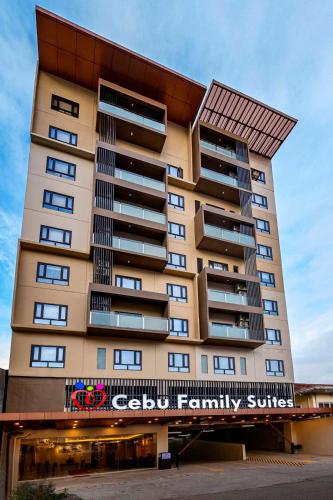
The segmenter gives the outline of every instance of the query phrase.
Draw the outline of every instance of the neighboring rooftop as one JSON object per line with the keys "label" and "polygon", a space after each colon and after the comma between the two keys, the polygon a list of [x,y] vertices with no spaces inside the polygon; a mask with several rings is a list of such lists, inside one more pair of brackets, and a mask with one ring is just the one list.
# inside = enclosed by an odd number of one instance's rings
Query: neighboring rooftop
{"label": "neighboring rooftop", "polygon": [[247,140],[249,149],[254,152],[267,157],[272,158],[296,124],[297,120],[251,97],[241,93],[223,84],[213,80],[202,106],[199,119],[204,122],[226,130]]}
{"label": "neighboring rooftop", "polygon": [[295,393],[297,395],[312,393],[332,393],[333,395],[333,384],[301,384],[299,383],[294,385]]}

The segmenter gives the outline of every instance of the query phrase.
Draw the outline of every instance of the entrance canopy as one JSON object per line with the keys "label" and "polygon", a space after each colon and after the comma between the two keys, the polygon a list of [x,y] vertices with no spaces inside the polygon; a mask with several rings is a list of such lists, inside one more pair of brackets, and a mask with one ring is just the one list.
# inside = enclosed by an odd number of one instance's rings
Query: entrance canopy
{"label": "entrance canopy", "polygon": [[291,421],[299,421],[321,417],[332,413],[332,409],[328,408],[262,408],[260,409],[239,409],[236,413],[232,410],[206,410],[150,410],[134,411],[130,410],[120,411],[91,411],[61,412],[7,413],[0,414],[0,424],[4,424],[8,430],[30,428],[51,427],[72,428],[106,426],[115,426],[120,428],[128,425],[139,424],[157,424],[172,426],[194,426],[211,425],[240,424]]}

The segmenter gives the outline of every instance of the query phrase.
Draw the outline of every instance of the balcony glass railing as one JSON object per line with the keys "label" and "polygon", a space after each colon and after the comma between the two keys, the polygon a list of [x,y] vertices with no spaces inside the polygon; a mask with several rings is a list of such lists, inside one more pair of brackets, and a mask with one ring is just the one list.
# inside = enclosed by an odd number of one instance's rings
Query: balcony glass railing
{"label": "balcony glass railing", "polygon": [[231,304],[246,305],[248,304],[246,295],[243,295],[234,293],[224,292],[222,291],[209,289],[208,292],[208,300],[219,302],[227,303]]}
{"label": "balcony glass railing", "polygon": [[164,133],[165,131],[165,124],[161,122],[152,119],[138,114],[128,110],[106,102],[100,101],[99,106],[100,110],[108,112],[113,114],[120,118],[134,122],[140,125],[143,125]]}
{"label": "balcony glass railing", "polygon": [[236,187],[240,186],[238,179],[232,177],[219,172],[218,172],[202,167],[201,170],[201,175],[206,178],[207,178],[226,184]]}
{"label": "balcony glass railing", "polygon": [[221,146],[215,144],[205,140],[201,139],[200,142],[201,146],[207,149],[209,149],[218,153],[221,154],[237,159],[238,154],[237,156],[236,152],[231,149]]}
{"label": "balcony glass railing", "polygon": [[130,172],[119,168],[114,168],[114,176],[117,178],[133,183],[153,189],[165,192],[166,186],[164,182],[149,178],[149,177]]}
{"label": "balcony glass railing", "polygon": [[221,324],[209,324],[209,333],[211,337],[231,338],[238,339],[249,339],[249,328],[243,328],[234,326],[230,326]]}
{"label": "balcony glass railing", "polygon": [[134,205],[116,201],[114,201],[113,206],[113,210],[118,213],[131,216],[136,217],[154,222],[162,224],[166,224],[166,217],[163,213],[147,209],[142,208]]}
{"label": "balcony glass railing", "polygon": [[205,223],[204,229],[205,227],[205,235],[210,237],[228,241],[248,246],[253,247],[255,246],[255,240],[252,236],[237,232],[238,231],[233,231],[206,224]]}
{"label": "balcony glass railing", "polygon": [[112,247],[122,250],[153,256],[161,258],[166,258],[166,248],[161,246],[143,242],[135,240],[126,239],[121,237],[113,236],[112,241]]}
{"label": "balcony glass railing", "polygon": [[159,317],[141,316],[132,314],[98,311],[90,311],[90,324],[93,325],[126,328],[140,330],[145,330],[163,332],[168,333],[168,319]]}

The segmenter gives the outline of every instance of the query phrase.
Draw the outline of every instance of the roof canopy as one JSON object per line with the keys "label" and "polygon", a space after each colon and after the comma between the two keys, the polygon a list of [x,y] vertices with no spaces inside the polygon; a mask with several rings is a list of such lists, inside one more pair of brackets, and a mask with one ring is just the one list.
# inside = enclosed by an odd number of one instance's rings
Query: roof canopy
{"label": "roof canopy", "polygon": [[181,125],[186,126],[194,120],[206,91],[205,86],[102,37],[79,26],[40,7],[36,7],[36,15],[39,63],[41,69],[97,92],[98,79],[102,78],[122,86],[163,103],[168,106],[168,118]]}
{"label": "roof canopy", "polygon": [[247,140],[249,149],[254,152],[267,157],[271,159],[296,124],[297,120],[260,102],[225,85],[213,80],[203,104],[199,119],[204,122],[226,130]]}

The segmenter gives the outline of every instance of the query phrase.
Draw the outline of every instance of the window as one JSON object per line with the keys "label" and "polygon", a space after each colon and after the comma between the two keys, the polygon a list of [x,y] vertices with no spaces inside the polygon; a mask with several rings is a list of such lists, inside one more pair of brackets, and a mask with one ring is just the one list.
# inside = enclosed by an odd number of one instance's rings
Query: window
{"label": "window", "polygon": [[174,301],[183,302],[187,302],[187,288],[188,287],[179,285],[171,284],[167,284],[167,293],[170,299],[170,300]]}
{"label": "window", "polygon": [[119,287],[127,288],[131,289],[140,290],[142,289],[142,280],[140,279],[124,276],[116,275],[116,286]]}
{"label": "window", "polygon": [[49,137],[60,142],[61,142],[75,146],[77,146],[77,134],[57,128],[53,126],[49,126]]}
{"label": "window", "polygon": [[200,273],[203,269],[203,259],[201,258],[197,258],[197,273]]}
{"label": "window", "polygon": [[270,234],[270,225],[269,221],[268,221],[261,219],[256,218],[255,220],[256,222],[256,227],[257,231],[264,233]]}
{"label": "window", "polygon": [[175,353],[169,353],[168,356],[168,371],[171,372],[189,372],[189,354]]}
{"label": "window", "polygon": [[183,178],[183,169],[180,167],[175,166],[168,164],[167,169],[168,167],[168,175],[175,176],[173,177]]}
{"label": "window", "polygon": [[137,371],[142,369],[142,351],[126,350],[114,350],[114,370],[132,370]]}
{"label": "window", "polygon": [[218,374],[222,374],[231,375],[235,374],[235,358],[233,357],[219,356],[215,356],[213,357],[214,363],[214,373]]}
{"label": "window", "polygon": [[208,266],[209,268],[224,271],[228,271],[228,266],[226,263],[216,262],[218,261],[213,261],[209,260],[208,262]]}
{"label": "window", "polygon": [[170,335],[174,336],[183,337],[187,337],[189,332],[188,323],[188,319],[170,318]]}
{"label": "window", "polygon": [[65,364],[65,347],[61,346],[52,346],[32,345],[31,347],[30,366],[33,367],[59,368],[64,368]]}
{"label": "window", "polygon": [[183,210],[184,210],[184,198],[183,196],[172,193],[168,193],[168,203],[169,207],[178,209]]}
{"label": "window", "polygon": [[52,95],[51,105],[51,109],[61,112],[74,117],[78,117],[79,115],[79,104],[65,98],[54,95]]}
{"label": "window", "polygon": [[37,270],[36,281],[42,283],[46,283],[56,285],[61,285],[68,286],[69,282],[69,267],[44,263],[37,263]]}
{"label": "window", "polygon": [[234,273],[238,273],[239,271],[239,267],[235,265],[233,267],[233,271]]}
{"label": "window", "polygon": [[168,254],[168,266],[177,269],[181,269],[185,270],[186,268],[186,256],[181,254],[170,252]]}
{"label": "window", "polygon": [[65,195],[58,193],[44,190],[43,207],[63,212],[69,213],[73,214],[74,197]]}
{"label": "window", "polygon": [[67,320],[68,306],[64,305],[41,303],[35,302],[34,309],[34,315],[33,322],[36,324],[40,324],[58,326],[67,326]]}
{"label": "window", "polygon": [[266,359],[266,375],[270,376],[274,376],[281,377],[285,375],[284,367],[284,363],[282,360]]}
{"label": "window", "polygon": [[247,367],[246,358],[244,357],[240,357],[240,374],[243,375],[247,375]]}
{"label": "window", "polygon": [[65,230],[42,225],[40,231],[40,237],[39,241],[46,244],[63,247],[71,247],[71,242],[72,232],[68,230]]}
{"label": "window", "polygon": [[253,180],[260,183],[264,184],[266,183],[265,176],[265,172],[255,169],[251,169],[251,174],[252,180]]}
{"label": "window", "polygon": [[260,258],[268,260],[273,260],[272,252],[272,248],[268,246],[260,244],[257,244],[257,248],[256,255],[259,259]]}
{"label": "window", "polygon": [[282,344],[281,339],[281,334],[280,330],[274,329],[265,329],[265,339],[267,344],[276,345],[280,345]]}
{"label": "window", "polygon": [[275,278],[273,273],[266,272],[262,271],[258,271],[258,275],[260,279],[260,284],[266,286],[271,287],[275,287]]}
{"label": "window", "polygon": [[97,369],[106,369],[106,348],[97,348]]}
{"label": "window", "polygon": [[209,373],[208,372],[208,356],[206,355],[201,355],[201,372],[205,374]]}
{"label": "window", "polygon": [[253,193],[252,196],[252,204],[262,208],[268,208],[267,197],[265,196]]}
{"label": "window", "polygon": [[173,238],[178,239],[185,240],[185,225],[172,222],[168,222],[168,235]]}
{"label": "window", "polygon": [[277,301],[264,299],[263,302],[263,304],[264,314],[277,316],[278,314],[278,305]]}
{"label": "window", "polygon": [[75,180],[76,172],[76,165],[71,163],[50,157],[47,157],[46,169],[46,173],[54,175],[68,179]]}

